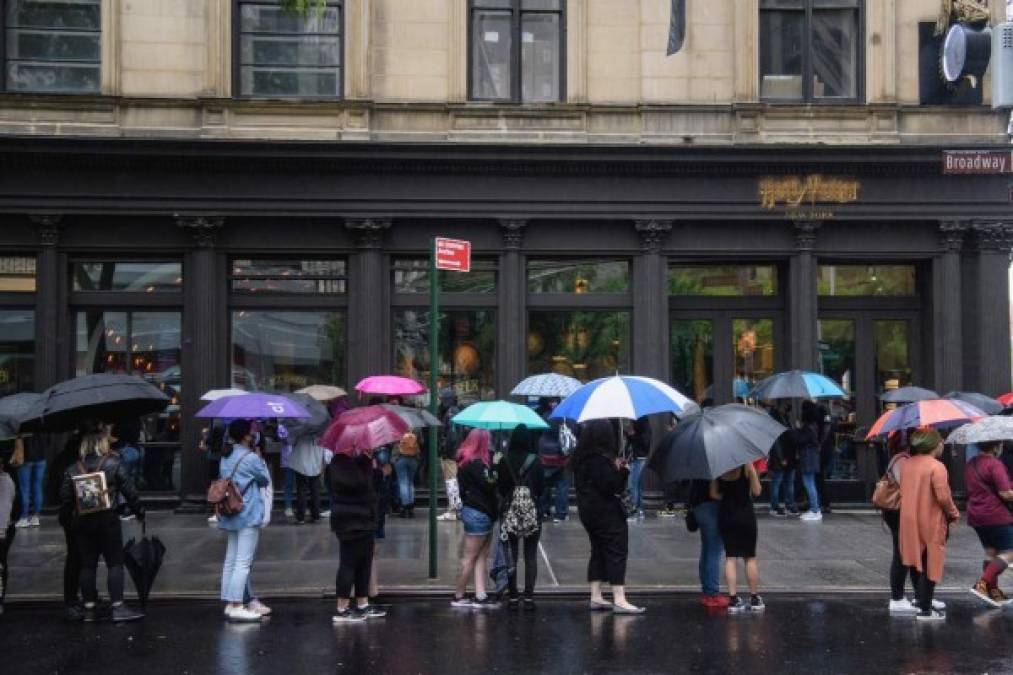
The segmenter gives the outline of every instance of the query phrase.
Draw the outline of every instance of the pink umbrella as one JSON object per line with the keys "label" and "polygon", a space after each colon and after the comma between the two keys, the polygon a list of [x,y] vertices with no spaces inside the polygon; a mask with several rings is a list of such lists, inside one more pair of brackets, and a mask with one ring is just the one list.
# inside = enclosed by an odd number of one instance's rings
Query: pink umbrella
{"label": "pink umbrella", "polygon": [[389,395],[417,395],[428,391],[425,387],[413,379],[390,375],[369,376],[361,380],[355,387],[357,391],[368,394]]}
{"label": "pink umbrella", "polygon": [[319,441],[320,445],[337,453],[356,456],[373,449],[399,441],[410,429],[407,423],[389,409],[379,406],[368,406],[349,410],[339,415],[324,432]]}

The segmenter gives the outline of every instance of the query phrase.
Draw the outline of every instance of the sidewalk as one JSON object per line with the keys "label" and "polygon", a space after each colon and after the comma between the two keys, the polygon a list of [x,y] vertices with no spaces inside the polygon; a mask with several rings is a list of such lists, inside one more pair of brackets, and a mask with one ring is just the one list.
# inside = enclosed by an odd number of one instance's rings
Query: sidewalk
{"label": "sidewalk", "polygon": [[[877,513],[857,512],[828,514],[821,524],[759,515],[759,553],[762,584],[765,592],[886,592],[891,551],[889,535]],[[326,523],[298,526],[287,523],[279,511],[274,522],[263,532],[252,579],[257,592],[265,597],[332,595],[338,556],[337,542]],[[149,515],[148,532],[158,536],[167,546],[167,555],[153,592],[153,598],[217,598],[225,536],[202,517],[156,512]],[[387,592],[403,594],[449,593],[457,570],[457,551],[462,529],[459,523],[439,523],[439,580],[428,580],[427,511],[418,509],[415,520],[388,519],[387,536],[379,552],[381,587]],[[652,513],[646,521],[631,524],[628,585],[633,591],[672,592],[697,592],[698,535],[687,533],[682,518],[656,518]],[[44,518],[42,527],[18,531],[10,557],[11,568],[8,600],[57,599],[62,595],[63,534],[53,518]],[[573,514],[568,522],[544,524],[538,586],[541,592],[584,592],[588,547],[586,535]],[[942,590],[966,590],[981,571],[981,549],[974,531],[962,523],[952,530]],[[134,522],[124,523],[124,539],[140,535],[140,527]],[[1009,593],[1013,578],[1002,580]]]}

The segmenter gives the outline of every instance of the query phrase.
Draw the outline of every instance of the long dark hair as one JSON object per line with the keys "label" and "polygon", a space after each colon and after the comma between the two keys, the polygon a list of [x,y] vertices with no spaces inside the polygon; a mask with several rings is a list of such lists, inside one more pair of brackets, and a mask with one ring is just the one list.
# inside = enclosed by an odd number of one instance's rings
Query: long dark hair
{"label": "long dark hair", "polygon": [[617,456],[617,429],[611,420],[602,419],[600,420],[591,420],[582,424],[579,431],[578,441],[573,458],[574,464],[578,464],[597,453],[611,458]]}

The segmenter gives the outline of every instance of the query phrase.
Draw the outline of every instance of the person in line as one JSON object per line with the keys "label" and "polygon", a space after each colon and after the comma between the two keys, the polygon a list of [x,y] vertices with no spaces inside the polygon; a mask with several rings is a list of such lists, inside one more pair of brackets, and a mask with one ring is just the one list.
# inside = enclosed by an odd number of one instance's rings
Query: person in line
{"label": "person in line", "polygon": [[[917,591],[918,585],[918,574],[916,570],[906,567],[901,557],[899,544],[900,522],[900,510],[882,510],[882,518],[890,531],[893,550],[890,572],[891,599],[888,606],[889,614],[913,614],[917,612],[915,605],[905,597],[905,583],[910,574],[912,587]],[[887,447],[890,454],[890,459],[884,472],[888,480],[899,487],[902,480],[904,466],[911,456],[907,443],[908,430],[892,433],[887,440]]]}
{"label": "person in line", "polygon": [[810,402],[804,402],[810,404],[809,408],[803,404],[803,415],[798,427],[793,432],[792,436],[798,455],[799,469],[801,473],[803,486],[807,494],[808,510],[800,516],[800,520],[808,522],[820,522],[823,518],[820,506],[820,500],[816,483],[816,474],[820,471],[821,461],[821,448],[819,437],[818,412],[814,412]]}
{"label": "person in line", "polygon": [[[543,473],[538,463],[538,457],[531,448],[531,434],[526,426],[520,425],[511,432],[508,450],[497,466],[498,486],[504,513],[509,509],[516,486],[526,487],[534,504],[538,504],[545,489]],[[527,611],[536,609],[533,597],[537,576],[538,550],[542,524],[535,511],[538,530],[523,538],[524,558],[524,583],[523,608]],[[516,610],[520,603],[517,585],[517,570],[521,541],[515,534],[508,534],[512,566],[508,572],[508,609]]]}
{"label": "person in line", "polygon": [[[759,572],[756,554],[757,534],[757,521],[752,500],[761,494],[761,485],[756,469],[752,464],[746,464],[722,475],[717,479],[711,481],[709,489],[711,498],[720,501],[718,523],[725,550],[725,574],[729,597],[729,612],[762,612],[766,608],[759,592]],[[737,594],[737,578],[736,559],[742,559],[751,596],[748,606]]]}
{"label": "person in line", "polygon": [[1001,607],[1010,602],[998,586],[998,578],[1013,562],[1013,512],[1009,509],[1013,499],[1013,486],[1006,468],[999,458],[1002,454],[1002,442],[979,443],[979,454],[967,463],[964,474],[967,499],[967,521],[977,534],[986,555],[981,575],[971,589],[972,593],[993,607]]}
{"label": "person in line", "polygon": [[227,533],[227,545],[222,575],[221,598],[226,604],[224,613],[227,620],[239,622],[257,622],[271,613],[270,609],[254,596],[250,582],[250,572],[255,556],[265,512],[261,489],[270,484],[270,475],[266,464],[259,454],[253,450],[252,426],[250,420],[238,419],[229,423],[228,434],[233,444],[223,446],[219,478],[233,480],[242,495],[243,506],[238,514],[219,514],[218,526]]}
{"label": "person in line", "polygon": [[[500,604],[486,594],[486,581],[488,577],[488,559],[494,520],[498,511],[496,485],[498,475],[491,467],[490,448],[491,440],[490,433],[483,429],[472,429],[457,452],[458,478],[463,506],[461,512],[464,534],[461,549],[461,564],[452,607],[495,608]],[[468,582],[474,576],[475,595],[471,598],[466,595]]]}
{"label": "person in line", "polygon": [[[143,614],[133,611],[124,604],[124,571],[122,526],[115,508],[117,497],[121,495],[136,518],[143,522],[145,513],[142,504],[121,460],[110,448],[108,427],[101,425],[91,428],[81,436],[77,462],[65,472],[60,494],[61,522],[68,522],[75,531],[80,560],[80,590],[84,601],[83,618],[85,622],[97,621],[97,569],[99,556],[103,557],[107,570],[107,585],[112,607],[112,621],[125,622],[142,618]],[[79,507],[79,497],[75,477],[96,473],[104,474],[106,493],[98,502],[99,509],[92,512],[82,513]]]}
{"label": "person in line", "polygon": [[642,485],[642,472],[651,450],[652,442],[652,431],[649,419],[645,416],[635,420],[627,432],[628,454],[630,458],[629,467],[628,489],[630,498],[637,512],[628,519],[634,521],[642,520],[646,517],[643,506]]}
{"label": "person in line", "polygon": [[460,429],[451,420],[462,410],[452,389],[446,387],[440,391],[440,406],[439,417],[443,425],[440,431],[440,441],[439,446],[440,464],[443,474],[447,499],[447,510],[436,519],[440,521],[451,522],[458,520],[459,516],[458,510],[460,494],[457,478],[457,469],[456,454],[460,441]]}
{"label": "person in line", "polygon": [[[625,578],[628,555],[628,525],[621,497],[628,480],[628,469],[618,455],[618,429],[608,420],[593,420],[583,424],[572,460],[579,518],[590,540],[591,550],[587,578],[591,588],[589,607],[590,611],[611,611],[617,614],[643,614],[646,610],[629,602],[625,593]],[[611,585],[614,602],[609,603],[603,598],[602,587],[606,583]]]}
{"label": "person in line", "polygon": [[[771,449],[768,459],[768,469],[770,480],[770,514],[775,517],[795,516],[799,515],[795,499],[795,481],[798,459],[793,432],[787,429],[777,440]],[[773,406],[768,409],[770,416],[778,422],[787,427],[787,417],[779,410]],[[782,492],[784,506],[781,505]]]}
{"label": "person in line", "polygon": [[399,500],[401,507],[400,518],[414,518],[415,488],[414,482],[419,462],[420,448],[417,435],[410,429],[402,436],[395,449],[394,469],[397,481]]}
{"label": "person in line", "polygon": [[[15,483],[9,472],[10,471],[9,462],[12,448],[3,447],[0,451],[0,615],[4,614],[4,605],[9,579],[8,556],[16,533],[14,513],[16,498],[16,490]],[[5,446],[14,444],[5,442]]]}
{"label": "person in line", "polygon": [[18,480],[20,489],[21,507],[21,517],[16,523],[16,528],[39,527],[44,497],[44,479],[46,467],[46,449],[41,437],[29,434],[21,437],[23,445],[24,460],[18,470]]}
{"label": "person in line", "polygon": [[[141,431],[140,419],[127,420],[116,423],[111,430],[110,442],[112,450],[119,456],[128,478],[136,490],[139,477],[142,457],[139,440]],[[125,512],[120,515],[121,519],[127,521],[133,518],[132,514]],[[125,503],[121,495],[118,506],[121,510]]]}
{"label": "person in line", "polygon": [[[563,449],[560,439],[560,428],[564,421],[549,417],[561,399],[552,397],[544,397],[539,400],[536,412],[549,424],[549,428],[543,431],[539,438],[537,449],[543,473],[545,488],[542,499],[539,504],[540,516],[545,522],[551,518],[554,523],[564,522],[568,516],[570,477],[568,470],[568,458]],[[551,516],[551,509],[554,505],[555,517]]]}
{"label": "person in line", "polygon": [[321,519],[320,496],[320,476],[323,471],[323,461],[324,449],[318,445],[315,436],[308,434],[303,434],[296,440],[288,460],[289,469],[293,472],[296,486],[295,513],[295,524],[300,525],[305,524],[308,498],[310,522],[314,524]]}
{"label": "person in line", "polygon": [[385,525],[387,513],[389,512],[392,499],[392,480],[394,472],[392,461],[392,453],[389,446],[384,446],[372,453],[373,479],[377,505],[372,564],[369,591],[369,597],[372,602],[379,594],[378,562],[381,543],[385,538]]}
{"label": "person in line", "polygon": [[702,592],[700,603],[707,608],[727,608],[729,603],[729,597],[720,594],[719,584],[721,559],[724,551],[724,545],[719,527],[720,501],[711,497],[709,480],[691,480],[687,505],[699,530],[701,542],[698,570]]}
{"label": "person in line", "polygon": [[808,420],[815,427],[816,437],[820,448],[818,469],[815,475],[815,483],[820,502],[820,514],[832,513],[829,501],[829,492],[827,488],[827,480],[832,477],[834,469],[836,448],[835,447],[836,437],[835,430],[836,424],[833,416],[826,406],[818,402],[803,402],[803,418]]}
{"label": "person in line", "polygon": [[920,427],[910,437],[911,458],[905,462],[900,485],[901,493],[901,506],[899,536],[899,546],[904,564],[918,571],[917,586],[917,619],[925,621],[945,620],[945,614],[933,605],[934,586],[942,579],[949,525],[959,520],[959,513],[951,495],[946,468],[938,459],[943,450],[943,439],[936,430],[928,427]]}
{"label": "person in line", "polygon": [[378,501],[375,489],[373,453],[369,452],[355,457],[342,453],[335,453],[328,471],[333,497],[330,519],[331,528],[339,542],[339,565],[336,576],[337,608],[331,622],[336,623],[358,622],[386,616],[386,611],[369,603],[369,599],[374,557],[374,538],[377,528],[377,513]]}
{"label": "person in line", "polygon": [[[80,594],[80,572],[81,568],[79,547],[73,520],[73,510],[59,509],[58,514],[58,522],[64,534],[65,550],[63,577],[64,617],[67,621],[76,622],[83,620],[84,612]],[[55,494],[58,501],[63,485],[63,478],[68,470],[77,463],[82,437],[89,433],[94,433],[98,429],[96,425],[88,423],[83,425],[67,438],[62,450],[54,457],[50,467],[50,493]]]}

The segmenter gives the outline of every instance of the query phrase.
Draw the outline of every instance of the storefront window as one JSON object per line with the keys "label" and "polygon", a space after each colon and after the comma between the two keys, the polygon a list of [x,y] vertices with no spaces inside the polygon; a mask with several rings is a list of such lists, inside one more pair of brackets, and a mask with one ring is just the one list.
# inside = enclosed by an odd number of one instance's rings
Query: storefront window
{"label": "storefront window", "polygon": [[531,260],[528,264],[528,290],[532,293],[623,293],[629,291],[630,262],[623,260],[603,260],[599,261],[573,260]]}
{"label": "storefront window", "polygon": [[147,293],[182,292],[182,266],[180,262],[106,261],[83,261],[72,263],[71,270],[74,291],[109,291]]}
{"label": "storefront window", "polygon": [[855,321],[830,319],[818,321],[818,344],[821,373],[834,381],[853,399],[855,391],[854,384],[856,341]]}
{"label": "storefront window", "polygon": [[733,319],[732,324],[732,345],[735,373],[733,385],[733,396],[737,399],[746,399],[756,383],[764,378],[774,374],[775,370],[774,335],[774,322],[769,319]]}
{"label": "storefront window", "polygon": [[232,312],[232,386],[252,391],[294,391],[313,384],[331,384],[344,387],[346,375],[346,316],[344,312],[313,311],[243,311]]}
{"label": "storefront window", "polygon": [[876,320],[872,322],[875,348],[875,366],[877,393],[912,384],[912,373],[909,352],[909,322],[902,320]]}
{"label": "storefront window", "polygon": [[[442,311],[440,317],[438,380],[440,388],[452,387],[461,403],[466,403],[495,398],[495,367],[496,333],[494,312],[490,310]],[[427,384],[431,373],[429,338],[430,313],[419,309],[396,310],[393,316],[395,372]]]}
{"label": "storefront window", "polygon": [[[494,293],[496,289],[496,263],[492,260],[474,259],[471,265],[471,271],[466,273],[449,271],[439,271],[440,293]],[[429,292],[429,260],[425,258],[396,258],[393,262],[393,287],[395,293],[416,294]]]}
{"label": "storefront window", "polygon": [[713,338],[713,323],[708,320],[696,320],[674,319],[671,324],[671,343],[672,383],[674,387],[697,402],[702,404],[714,398],[713,385],[714,363]]}
{"label": "storefront window", "polygon": [[36,288],[36,261],[34,257],[0,257],[0,292],[34,292]]}
{"label": "storefront window", "polygon": [[708,266],[696,265],[677,265],[669,268],[669,294],[679,296],[773,296],[778,293],[777,276],[777,268],[772,265],[753,266],[749,265]]}
{"label": "storefront window", "polygon": [[819,265],[818,292],[820,296],[916,296],[916,270],[914,265],[851,265]]}
{"label": "storefront window", "polygon": [[15,309],[11,310],[0,310],[0,397],[33,389],[34,382],[35,328],[35,312],[29,309]]}
{"label": "storefront window", "polygon": [[629,370],[630,313],[621,311],[530,311],[527,340],[528,370],[530,374],[556,372],[577,378],[583,382]]}
{"label": "storefront window", "polygon": [[281,260],[249,259],[234,259],[232,263],[231,286],[233,291],[265,295],[270,294],[345,294],[347,289],[346,261],[340,259],[316,260],[287,259]]}

